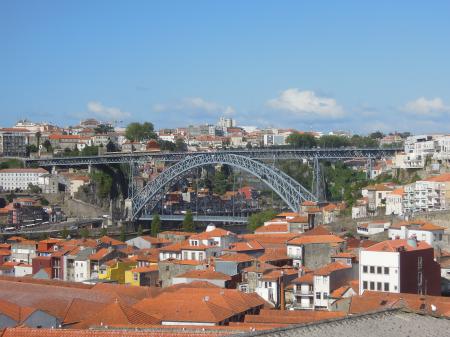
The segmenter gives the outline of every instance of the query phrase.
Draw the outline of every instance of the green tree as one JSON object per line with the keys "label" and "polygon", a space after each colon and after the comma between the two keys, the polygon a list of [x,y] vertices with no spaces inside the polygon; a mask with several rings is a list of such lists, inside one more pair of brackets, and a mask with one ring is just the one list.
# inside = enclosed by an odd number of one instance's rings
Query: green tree
{"label": "green tree", "polygon": [[256,229],[264,224],[264,222],[268,221],[274,218],[277,213],[274,209],[269,209],[264,211],[252,214],[249,218],[248,221],[248,229],[252,231],[255,231]]}
{"label": "green tree", "polygon": [[349,138],[343,136],[331,135],[325,135],[321,137],[320,138],[318,142],[319,146],[323,148],[335,148],[346,147],[350,145],[350,141]]}
{"label": "green tree", "polygon": [[159,139],[158,142],[161,151],[168,151],[172,152],[175,151],[175,143],[172,143],[174,142]]}
{"label": "green tree", "polygon": [[62,231],[61,230],[61,235],[63,239],[67,239],[67,238],[69,235],[69,229],[68,231],[67,227],[64,227]]}
{"label": "green tree", "polygon": [[102,171],[98,171],[96,170],[90,174],[90,176],[95,183],[97,190],[96,188],[97,195],[101,198],[107,198],[110,194],[111,189],[113,184],[113,178],[108,174]]}
{"label": "green tree", "polygon": [[296,133],[292,133],[287,137],[286,142],[287,143],[292,146],[298,148],[312,148],[318,145],[315,137],[313,135],[305,133],[304,134]]}
{"label": "green tree", "polygon": [[127,241],[126,240],[126,233],[125,226],[122,226],[120,231],[120,235],[119,240],[123,242]]}
{"label": "green tree", "polygon": [[227,191],[228,184],[227,182],[227,178],[222,169],[220,169],[215,172],[214,176],[213,185],[213,192],[217,194],[222,195]]}
{"label": "green tree", "polygon": [[187,232],[194,232],[195,230],[195,226],[192,212],[189,210],[188,210],[185,215],[183,222],[183,230]]}
{"label": "green tree", "polygon": [[114,127],[112,125],[108,124],[99,124],[94,129],[95,134],[106,134],[114,131]]}
{"label": "green tree", "polygon": [[8,203],[11,203],[16,197],[15,193],[12,191],[11,190],[10,194],[6,195],[6,199]]}
{"label": "green tree", "polygon": [[373,139],[378,139],[378,140],[384,137],[384,134],[381,132],[379,131],[377,131],[372,133],[368,136]]}
{"label": "green tree", "polygon": [[30,193],[34,194],[38,194],[42,192],[41,188],[37,185],[34,185],[31,183],[28,184],[28,189]]}
{"label": "green tree", "polygon": [[42,197],[40,200],[41,205],[44,206],[48,206],[50,203],[47,199]]}
{"label": "green tree", "polygon": [[186,152],[187,150],[187,145],[182,138],[177,138],[175,142],[175,151],[178,152]]}
{"label": "green tree", "polygon": [[97,156],[99,152],[98,150],[99,150],[98,146],[91,145],[93,146],[87,146],[82,149],[81,154],[83,156]]}
{"label": "green tree", "polygon": [[152,123],[148,122],[141,123],[133,122],[135,123],[130,123],[126,128],[125,132],[125,136],[128,140],[133,141],[142,141],[152,139],[156,139],[157,137],[156,133],[154,131],[154,127]]}
{"label": "green tree", "polygon": [[138,236],[142,236],[143,234],[143,229],[142,224],[139,224],[137,234]]}
{"label": "green tree", "polygon": [[153,237],[157,237],[157,234],[160,232],[161,228],[161,220],[159,214],[155,213],[153,216],[152,222],[151,225],[151,234]]}
{"label": "green tree", "polygon": [[79,234],[83,239],[87,239],[89,237],[90,233],[88,228],[82,228],[79,230]]}
{"label": "green tree", "polygon": [[350,140],[351,145],[358,148],[375,148],[379,146],[379,144],[377,140],[372,138],[358,135],[353,135]]}
{"label": "green tree", "polygon": [[52,146],[50,141],[47,139],[46,139],[43,144],[43,145],[47,152],[51,153],[52,152],[53,152]]}
{"label": "green tree", "polygon": [[118,149],[115,143],[110,140],[106,145],[106,151],[109,152],[117,152],[118,150]]}
{"label": "green tree", "polygon": [[30,144],[26,146],[26,151],[27,155],[30,155],[32,153],[36,153],[38,152],[38,148],[37,146],[33,144]]}

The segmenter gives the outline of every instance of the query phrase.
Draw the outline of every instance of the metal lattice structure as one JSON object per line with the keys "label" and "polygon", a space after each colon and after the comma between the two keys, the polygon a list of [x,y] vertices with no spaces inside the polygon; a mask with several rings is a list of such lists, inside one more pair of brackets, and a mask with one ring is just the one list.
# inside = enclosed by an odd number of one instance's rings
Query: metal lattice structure
{"label": "metal lattice structure", "polygon": [[263,161],[270,161],[290,159],[311,160],[315,158],[322,160],[364,159],[370,158],[375,159],[383,158],[392,156],[403,149],[399,148],[386,149],[382,148],[362,149],[349,148],[309,149],[288,148],[284,149],[260,149],[238,150],[222,150],[214,152],[181,152],[177,153],[151,152],[125,153],[109,153],[99,156],[71,157],[39,159],[30,159],[26,160],[26,165],[30,166],[34,165],[47,167],[56,166],[72,166],[95,165],[112,164],[123,163],[128,164],[132,161],[137,162],[162,161],[167,162],[176,162],[192,156],[201,156],[207,154],[233,154]]}
{"label": "metal lattice structure", "polygon": [[149,214],[164,195],[167,189],[171,186],[181,177],[195,168],[208,165],[217,164],[226,164],[243,170],[259,178],[281,197],[291,210],[298,212],[301,202],[307,200],[316,201],[316,197],[305,188],[292,178],[280,170],[244,156],[234,154],[225,152],[217,152],[190,156],[166,169],[156,178],[150,182],[133,197],[132,202],[132,219],[136,220],[144,209]]}

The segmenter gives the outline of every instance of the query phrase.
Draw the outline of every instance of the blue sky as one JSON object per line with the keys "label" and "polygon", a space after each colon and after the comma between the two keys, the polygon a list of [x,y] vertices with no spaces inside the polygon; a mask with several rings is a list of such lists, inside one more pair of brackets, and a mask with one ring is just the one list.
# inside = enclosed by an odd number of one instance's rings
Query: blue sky
{"label": "blue sky", "polygon": [[33,1],[1,0],[0,8],[0,126],[10,125],[20,118],[52,121],[64,125],[74,124],[86,117],[96,117],[102,120],[151,121],[158,127],[181,126],[191,123],[214,122],[223,114],[233,116],[242,125],[290,127],[302,130],[316,129],[324,131],[344,129],[356,132],[384,131],[449,132],[450,126],[450,1],[214,1],[67,1]]}

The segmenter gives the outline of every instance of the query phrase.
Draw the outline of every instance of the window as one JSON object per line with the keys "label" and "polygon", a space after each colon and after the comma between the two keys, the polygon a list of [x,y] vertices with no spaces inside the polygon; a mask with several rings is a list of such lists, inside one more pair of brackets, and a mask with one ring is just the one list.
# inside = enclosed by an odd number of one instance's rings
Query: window
{"label": "window", "polygon": [[368,267],[367,266],[363,266],[363,273],[367,273],[368,271]]}
{"label": "window", "polygon": [[191,260],[195,260],[195,252],[192,252],[191,255]]}
{"label": "window", "polygon": [[133,273],[133,277],[134,281],[138,281],[138,275],[140,274],[136,273]]}
{"label": "window", "polygon": [[382,267],[377,267],[377,274],[382,274]]}
{"label": "window", "polygon": [[389,283],[384,283],[384,291],[389,292]]}
{"label": "window", "polygon": [[368,285],[368,282],[367,281],[363,281],[363,290],[366,290]]}
{"label": "window", "polygon": [[384,274],[388,275],[389,273],[389,267],[384,267]]}
{"label": "window", "polygon": [[203,259],[203,253],[199,253],[199,260],[202,261]]}
{"label": "window", "polygon": [[375,290],[375,283],[374,282],[370,282],[370,290]]}
{"label": "window", "polygon": [[316,292],[316,299],[319,300],[321,299],[321,293],[320,292]]}
{"label": "window", "polygon": [[186,252],[184,252],[184,259],[187,260],[188,258],[188,253]]}
{"label": "window", "polygon": [[374,274],[375,272],[375,267],[374,266],[370,266],[370,273]]}
{"label": "window", "polygon": [[382,283],[381,282],[377,282],[377,291],[381,291],[382,289]]}
{"label": "window", "polygon": [[328,293],[325,292],[323,295],[323,298],[326,299],[328,298]]}

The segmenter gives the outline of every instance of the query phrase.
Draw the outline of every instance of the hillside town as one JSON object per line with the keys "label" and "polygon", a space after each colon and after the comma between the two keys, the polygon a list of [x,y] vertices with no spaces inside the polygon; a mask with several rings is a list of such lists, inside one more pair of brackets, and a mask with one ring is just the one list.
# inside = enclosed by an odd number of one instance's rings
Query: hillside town
{"label": "hillside town", "polygon": [[127,1],[33,1],[1,0],[0,5],[0,317],[0,337],[450,337],[450,1],[232,1],[141,0]]}

